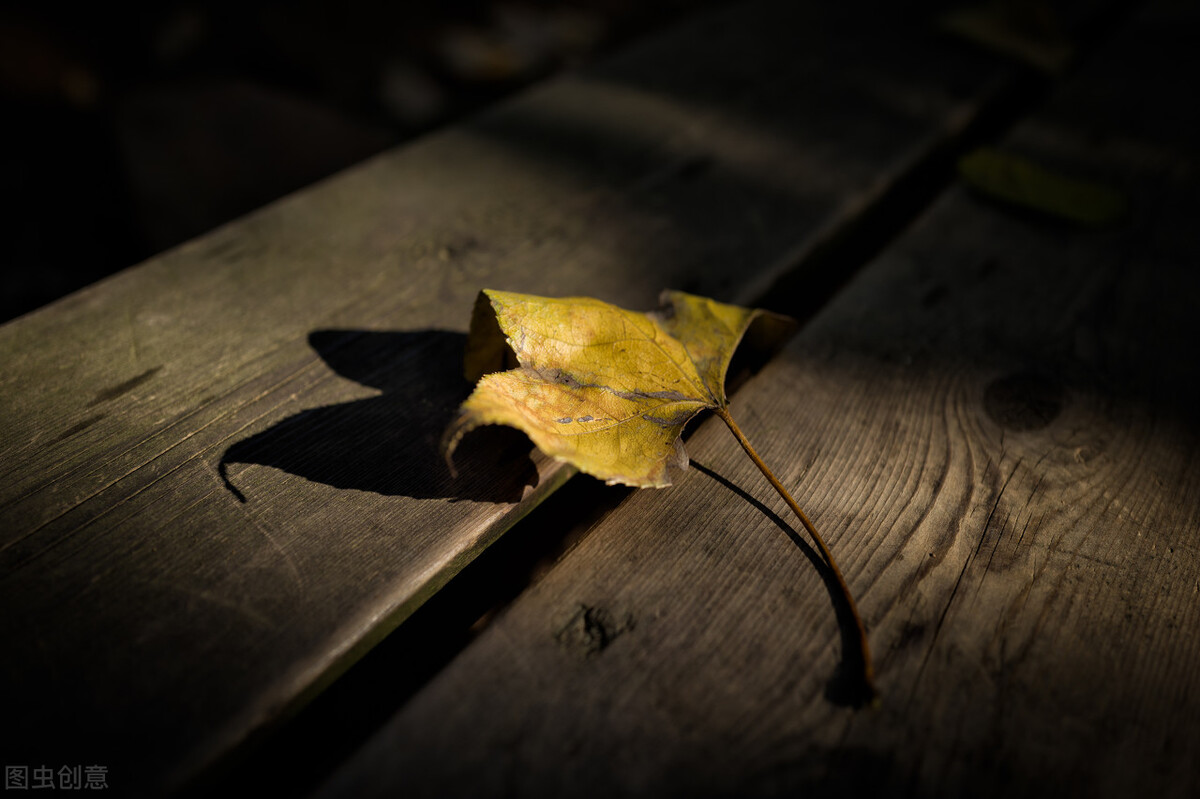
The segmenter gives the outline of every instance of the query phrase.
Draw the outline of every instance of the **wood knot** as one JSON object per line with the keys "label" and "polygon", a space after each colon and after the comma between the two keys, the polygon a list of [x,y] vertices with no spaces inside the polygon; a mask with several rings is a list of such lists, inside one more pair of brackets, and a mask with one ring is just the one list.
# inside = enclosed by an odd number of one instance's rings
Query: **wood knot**
{"label": "wood knot", "polygon": [[608,647],[617,637],[635,628],[635,619],[631,613],[618,613],[606,608],[578,603],[563,623],[557,624],[554,636],[559,645],[581,657],[585,658],[598,654]]}
{"label": "wood knot", "polygon": [[1065,399],[1065,392],[1059,381],[1037,372],[1025,371],[1011,374],[997,379],[988,384],[984,393],[984,407],[988,416],[1000,426],[1013,431],[1029,431],[1046,427],[1061,413]]}

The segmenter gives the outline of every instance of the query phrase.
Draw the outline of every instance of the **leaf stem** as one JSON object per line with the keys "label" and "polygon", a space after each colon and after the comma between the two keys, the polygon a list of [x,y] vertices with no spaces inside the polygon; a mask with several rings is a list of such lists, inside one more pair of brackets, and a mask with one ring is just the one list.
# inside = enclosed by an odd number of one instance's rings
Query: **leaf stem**
{"label": "leaf stem", "polygon": [[874,683],[874,672],[865,627],[854,600],[840,569],[824,541],[812,523],[790,494],[757,453],[725,407],[716,407],[715,412],[725,423],[746,453],[797,516],[817,547],[836,579],[856,626],[859,639],[859,645],[862,658],[863,679],[869,697],[872,701],[878,696]]}

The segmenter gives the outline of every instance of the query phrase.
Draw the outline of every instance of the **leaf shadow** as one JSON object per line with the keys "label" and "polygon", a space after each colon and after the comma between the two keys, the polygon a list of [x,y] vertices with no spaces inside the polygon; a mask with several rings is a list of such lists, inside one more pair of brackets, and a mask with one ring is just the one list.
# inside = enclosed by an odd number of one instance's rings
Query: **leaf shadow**
{"label": "leaf shadow", "polygon": [[522,496],[525,486],[537,483],[537,471],[529,456],[531,445],[523,434],[506,428],[484,427],[466,437],[454,457],[459,476],[452,477],[439,448],[442,433],[472,388],[460,371],[466,335],[459,332],[432,329],[412,331],[316,330],[308,335],[309,344],[337,374],[383,392],[374,396],[302,411],[226,448],[217,467],[227,488],[243,503],[251,485],[238,487],[228,471],[231,464],[265,465],[335,488],[367,491],[383,495],[513,503]]}
{"label": "leaf shadow", "polygon": [[796,530],[762,502],[712,469],[693,460],[690,466],[714,480],[754,507],[782,530],[809,561],[820,576],[830,597],[838,623],[841,645],[841,659],[835,672],[826,685],[825,694],[827,699],[836,705],[859,708],[869,704],[875,697],[863,678],[865,654],[862,649],[857,626],[852,610],[841,590],[833,571],[821,556]]}

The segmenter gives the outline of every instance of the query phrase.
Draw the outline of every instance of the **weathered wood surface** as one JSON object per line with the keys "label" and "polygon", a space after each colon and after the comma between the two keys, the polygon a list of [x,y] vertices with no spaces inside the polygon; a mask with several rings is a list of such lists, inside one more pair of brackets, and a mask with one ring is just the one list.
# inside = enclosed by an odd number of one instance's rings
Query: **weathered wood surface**
{"label": "weathered wood surface", "polygon": [[1199,126],[1184,98],[1196,67],[1194,4],[1148,9],[1004,145],[1075,175],[1107,182],[1130,193],[1133,214],[1112,230],[1086,230],[1004,208],[955,187],[828,306],[786,351],[738,393],[732,413],[809,512],[838,558],[870,627],[883,703],[877,712],[844,707],[837,674],[846,634],[810,550],[789,531],[798,526],[715,418],[703,424],[687,445],[697,468],[668,491],[633,493],[408,703],[317,795],[326,796],[1200,796],[1200,569],[1200,366],[1191,350],[1199,339]]}
{"label": "weathered wood surface", "polygon": [[116,791],[156,791],[180,782],[304,699],[386,632],[556,484],[556,467],[508,461],[451,485],[434,453],[441,426],[465,392],[456,367],[472,299],[481,286],[554,294],[587,293],[633,307],[651,307],[663,286],[741,300],[780,274],[806,246],[845,223],[941,142],[956,134],[1012,75],[1004,65],[926,33],[919,17],[865,16],[846,3],[831,9],[764,1],[714,13],[584,74],[559,80],[466,124],[386,155],[0,329],[0,686],[6,763],[107,764]]}

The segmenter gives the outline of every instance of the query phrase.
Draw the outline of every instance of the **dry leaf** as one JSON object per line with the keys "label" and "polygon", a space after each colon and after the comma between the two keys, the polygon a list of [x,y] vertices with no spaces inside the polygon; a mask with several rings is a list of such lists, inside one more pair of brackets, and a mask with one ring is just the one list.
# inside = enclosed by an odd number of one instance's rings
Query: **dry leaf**
{"label": "dry leaf", "polygon": [[1025,158],[992,148],[979,148],[964,156],[958,163],[959,174],[970,186],[986,195],[998,200],[1087,226],[1102,226],[1119,220],[1127,211],[1127,203],[1123,193],[1103,184],[1069,177],[1053,171]]}
{"label": "dry leaf", "polygon": [[701,410],[713,410],[809,533],[833,575],[856,626],[864,699],[876,701],[872,663],[864,624],[840,568],[811,521],[751,445],[729,413],[724,381],[734,351],[745,337],[753,336],[773,349],[795,328],[792,320],[765,311],[742,308],[679,292],[664,292],[662,310],[649,313],[631,312],[592,298],[554,299],[485,289],[477,299],[465,358],[466,377],[479,381],[443,440],[448,464],[459,439],[472,428],[487,424],[509,425],[524,431],[543,452],[608,482],[641,487],[663,487],[670,484],[669,468],[688,465],[680,437],[686,423]]}
{"label": "dry leaf", "polygon": [[[448,459],[463,434],[482,424],[504,424],[523,430],[542,451],[604,481],[640,487],[663,487],[671,484],[668,468],[686,468],[687,460],[680,437],[686,423],[701,410],[724,408],[727,403],[724,387],[726,372],[735,349],[753,325],[759,338],[780,342],[794,325],[789,319],[764,311],[746,309],[679,292],[665,292],[661,311],[648,313],[632,312],[592,298],[553,298],[485,290],[477,301],[466,358],[467,378],[483,376],[444,439]],[[484,374],[503,367],[507,350],[515,354],[518,366],[500,373]]]}

